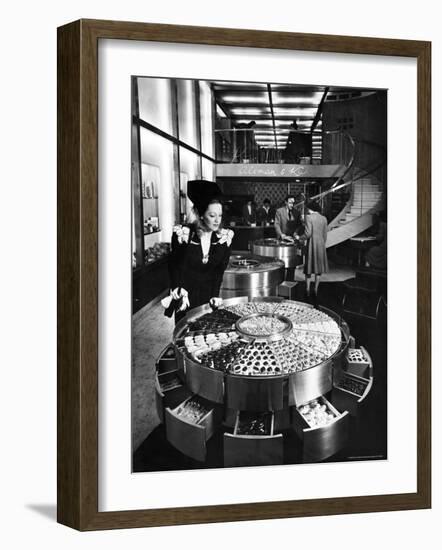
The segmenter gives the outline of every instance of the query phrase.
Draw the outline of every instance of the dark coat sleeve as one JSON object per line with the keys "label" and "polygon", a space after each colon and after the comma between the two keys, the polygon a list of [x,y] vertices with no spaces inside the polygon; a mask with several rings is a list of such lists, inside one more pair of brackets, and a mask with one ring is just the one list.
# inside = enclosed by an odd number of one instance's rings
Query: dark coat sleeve
{"label": "dark coat sleeve", "polygon": [[215,276],[213,282],[212,288],[211,297],[219,297],[220,289],[222,282],[223,276],[229,262],[231,251],[231,246],[221,245],[225,248],[222,260],[217,266],[215,270]]}
{"label": "dark coat sleeve", "polygon": [[171,253],[169,258],[168,267],[170,279],[171,290],[182,286],[182,272],[186,249],[187,249],[187,243],[179,243],[176,233],[173,233],[171,243]]}

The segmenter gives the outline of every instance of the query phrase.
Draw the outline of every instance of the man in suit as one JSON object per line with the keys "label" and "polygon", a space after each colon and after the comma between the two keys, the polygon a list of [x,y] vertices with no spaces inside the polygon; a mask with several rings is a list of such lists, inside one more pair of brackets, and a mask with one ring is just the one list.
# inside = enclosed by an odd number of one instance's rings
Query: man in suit
{"label": "man in suit", "polygon": [[[278,238],[292,242],[295,247],[295,240],[293,237],[302,226],[300,212],[294,208],[295,202],[295,196],[287,196],[284,205],[276,211],[274,226]],[[287,281],[295,281],[295,267],[287,267],[285,271],[285,277]]]}
{"label": "man in suit", "polygon": [[242,214],[244,225],[251,225],[252,223],[256,223],[256,213],[254,205],[252,200],[247,200],[246,204],[244,205],[242,210]]}
{"label": "man in suit", "polygon": [[274,226],[278,238],[283,239],[291,238],[299,228],[301,224],[300,214],[298,210],[294,208],[295,202],[295,196],[287,196],[284,205],[276,211]]}
{"label": "man in suit", "polygon": [[270,201],[267,197],[263,202],[263,204],[257,211],[257,221],[262,225],[268,225],[274,222],[275,216],[275,212],[271,205]]}

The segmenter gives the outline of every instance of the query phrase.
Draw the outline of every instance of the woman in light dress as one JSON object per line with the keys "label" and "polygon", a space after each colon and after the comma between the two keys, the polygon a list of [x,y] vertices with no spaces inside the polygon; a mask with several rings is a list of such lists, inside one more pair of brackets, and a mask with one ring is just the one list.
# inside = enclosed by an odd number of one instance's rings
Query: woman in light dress
{"label": "woman in light dress", "polygon": [[320,212],[320,207],[317,202],[311,201],[306,204],[306,210],[304,233],[306,240],[306,248],[304,268],[304,272],[306,284],[306,297],[310,298],[311,275],[314,275],[314,298],[317,299],[318,289],[322,274],[328,272],[328,262],[326,250],[327,230],[328,221]]}

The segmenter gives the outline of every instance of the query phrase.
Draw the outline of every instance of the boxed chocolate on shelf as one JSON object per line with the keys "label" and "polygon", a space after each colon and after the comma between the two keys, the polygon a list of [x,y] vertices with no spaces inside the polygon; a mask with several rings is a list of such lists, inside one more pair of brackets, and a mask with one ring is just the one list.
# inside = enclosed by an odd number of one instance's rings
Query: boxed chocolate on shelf
{"label": "boxed chocolate on shelf", "polygon": [[352,374],[354,374],[363,378],[369,378],[371,375],[370,371],[371,369],[371,362],[368,355],[366,351],[363,347],[358,348],[349,348],[346,355],[346,370]]}

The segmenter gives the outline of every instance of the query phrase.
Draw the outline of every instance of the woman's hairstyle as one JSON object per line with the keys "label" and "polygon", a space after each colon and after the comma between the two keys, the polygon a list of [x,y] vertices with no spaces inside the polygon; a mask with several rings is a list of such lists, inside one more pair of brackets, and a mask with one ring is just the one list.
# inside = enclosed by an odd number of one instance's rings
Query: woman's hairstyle
{"label": "woman's hairstyle", "polygon": [[209,204],[216,199],[219,199],[222,194],[221,190],[216,182],[201,180],[190,180],[187,184],[187,194],[199,216],[203,215],[207,209]]}
{"label": "woman's hairstyle", "polygon": [[316,201],[311,200],[306,203],[306,207],[310,210],[321,213],[321,208],[320,204]]}

